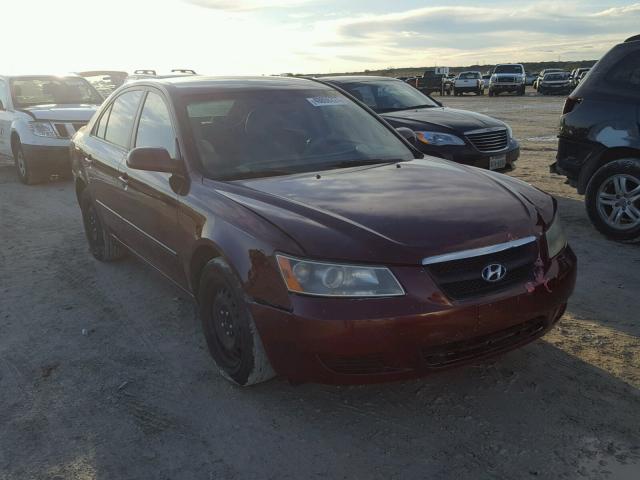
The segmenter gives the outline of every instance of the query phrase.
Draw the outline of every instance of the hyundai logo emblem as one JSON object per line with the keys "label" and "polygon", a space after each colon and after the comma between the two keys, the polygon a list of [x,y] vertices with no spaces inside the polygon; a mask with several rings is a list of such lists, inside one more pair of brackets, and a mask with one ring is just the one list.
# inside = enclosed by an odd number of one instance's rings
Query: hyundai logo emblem
{"label": "hyundai logo emblem", "polygon": [[505,266],[500,264],[490,264],[485,267],[482,272],[482,277],[485,281],[490,282],[497,282],[503,279],[507,275],[507,270]]}

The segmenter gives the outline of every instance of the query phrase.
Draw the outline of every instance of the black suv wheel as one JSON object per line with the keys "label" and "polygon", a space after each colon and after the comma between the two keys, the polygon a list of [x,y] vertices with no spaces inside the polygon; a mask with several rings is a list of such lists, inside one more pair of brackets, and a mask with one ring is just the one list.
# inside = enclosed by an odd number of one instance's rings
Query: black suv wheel
{"label": "black suv wheel", "polygon": [[592,222],[599,231],[613,240],[625,242],[635,242],[640,240],[640,159],[622,159],[607,164],[600,168],[594,175],[587,186],[586,197],[586,206],[588,214]]}

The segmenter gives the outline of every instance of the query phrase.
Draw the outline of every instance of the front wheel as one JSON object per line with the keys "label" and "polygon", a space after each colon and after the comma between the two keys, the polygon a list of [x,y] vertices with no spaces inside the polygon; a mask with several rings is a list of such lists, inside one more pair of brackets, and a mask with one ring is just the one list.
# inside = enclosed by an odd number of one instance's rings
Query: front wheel
{"label": "front wheel", "polygon": [[32,163],[25,157],[24,152],[21,145],[18,143],[14,148],[13,154],[14,158],[14,162],[19,180],[26,185],[33,185],[36,181],[34,169]]}
{"label": "front wheel", "polygon": [[248,386],[263,382],[273,378],[275,374],[267,357],[259,334],[245,299],[245,295],[240,282],[228,264],[220,257],[209,262],[204,268],[201,278],[198,295],[199,313],[205,337],[210,353],[223,376],[229,380],[241,386]]}
{"label": "front wheel", "polygon": [[640,242],[640,159],[621,159],[607,164],[602,167],[594,174],[587,187],[585,200],[587,212],[591,221],[600,232],[613,240],[624,242]]}

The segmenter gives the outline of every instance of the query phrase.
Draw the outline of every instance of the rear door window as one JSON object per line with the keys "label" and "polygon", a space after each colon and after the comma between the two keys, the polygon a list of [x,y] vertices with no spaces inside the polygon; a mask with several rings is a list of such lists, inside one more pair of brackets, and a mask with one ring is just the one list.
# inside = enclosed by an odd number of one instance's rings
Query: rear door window
{"label": "rear door window", "polygon": [[143,91],[137,90],[127,92],[119,96],[113,103],[107,124],[104,139],[114,144],[125,148],[129,147],[130,140],[136,115]]}

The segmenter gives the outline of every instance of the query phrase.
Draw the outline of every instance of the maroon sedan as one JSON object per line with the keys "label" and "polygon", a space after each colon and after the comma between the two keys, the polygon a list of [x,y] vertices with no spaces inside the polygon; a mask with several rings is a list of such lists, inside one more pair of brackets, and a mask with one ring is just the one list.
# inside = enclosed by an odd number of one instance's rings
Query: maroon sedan
{"label": "maroon sedan", "polygon": [[89,124],[73,138],[72,151],[76,190],[91,251],[99,261],[117,260],[127,252],[141,258],[197,299],[204,332],[212,356],[223,375],[241,385],[255,384],[278,374],[296,382],[361,383],[408,378],[504,352],[532,341],[550,329],[563,313],[575,283],[576,259],[565,239],[553,198],[525,183],[503,175],[421,155],[400,133],[366,108],[331,87],[311,80],[275,78],[209,78],[197,77],[146,81],[121,87],[104,104]]}

